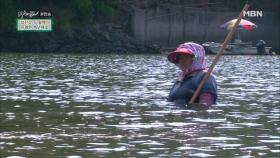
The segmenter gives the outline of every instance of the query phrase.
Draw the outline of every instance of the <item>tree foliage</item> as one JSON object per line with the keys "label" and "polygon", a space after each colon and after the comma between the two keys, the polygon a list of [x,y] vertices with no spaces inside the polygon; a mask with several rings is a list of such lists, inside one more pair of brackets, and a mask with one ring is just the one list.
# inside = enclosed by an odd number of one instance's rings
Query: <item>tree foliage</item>
{"label": "tree foliage", "polygon": [[0,27],[2,31],[6,31],[13,30],[16,26],[16,21],[18,12],[23,10],[30,11],[51,11],[53,16],[55,27],[63,29],[70,29],[75,26],[80,25],[96,22],[98,18],[103,18],[103,17],[112,15],[113,11],[114,11],[113,6],[114,1],[104,0],[27,0],[29,1],[23,0],[0,0]]}

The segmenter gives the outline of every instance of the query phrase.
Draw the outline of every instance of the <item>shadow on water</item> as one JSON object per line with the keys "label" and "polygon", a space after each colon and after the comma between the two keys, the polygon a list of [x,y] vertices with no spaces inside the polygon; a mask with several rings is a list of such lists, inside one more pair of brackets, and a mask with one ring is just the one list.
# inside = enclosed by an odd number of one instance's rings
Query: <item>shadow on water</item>
{"label": "shadow on water", "polygon": [[[1,54],[0,95],[0,110],[1,127],[0,142],[1,156],[6,157],[12,156],[27,157],[98,157],[214,157],[278,157],[280,152],[279,146],[279,87],[279,57],[263,56],[224,56],[214,72],[217,79],[219,96],[217,105],[210,108],[201,110],[184,108],[165,101],[165,99],[178,71],[174,66],[167,62],[164,56],[156,55],[70,55],[9,54]],[[208,56],[208,61],[212,60],[212,56]]]}

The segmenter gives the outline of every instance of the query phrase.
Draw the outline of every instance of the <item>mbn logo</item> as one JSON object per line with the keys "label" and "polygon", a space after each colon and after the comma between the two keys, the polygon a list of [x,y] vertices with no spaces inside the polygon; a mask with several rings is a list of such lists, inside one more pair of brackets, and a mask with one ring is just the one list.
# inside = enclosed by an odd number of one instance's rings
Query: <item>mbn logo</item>
{"label": "mbn logo", "polygon": [[248,11],[244,11],[243,14],[244,18],[245,16],[250,17],[262,17],[263,14],[262,11],[257,11],[252,10]]}

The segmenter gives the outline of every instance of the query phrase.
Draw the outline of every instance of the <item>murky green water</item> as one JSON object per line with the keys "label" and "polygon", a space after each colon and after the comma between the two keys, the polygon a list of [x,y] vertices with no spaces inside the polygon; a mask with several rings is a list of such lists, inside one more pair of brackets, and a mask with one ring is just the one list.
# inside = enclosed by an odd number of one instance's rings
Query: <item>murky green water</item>
{"label": "murky green water", "polygon": [[[62,54],[58,55],[44,54],[0,54],[1,65],[0,84],[0,110],[1,128],[0,141],[1,157],[17,156],[22,157],[66,157],[70,158],[91,157],[213,157],[280,157],[279,101],[280,57],[264,56],[224,56],[215,71],[219,87],[219,95],[218,104],[208,110],[198,111],[183,109],[166,102],[165,99],[178,71],[173,65],[167,62],[164,56],[156,55],[70,55]],[[208,56],[210,60],[214,57]]]}

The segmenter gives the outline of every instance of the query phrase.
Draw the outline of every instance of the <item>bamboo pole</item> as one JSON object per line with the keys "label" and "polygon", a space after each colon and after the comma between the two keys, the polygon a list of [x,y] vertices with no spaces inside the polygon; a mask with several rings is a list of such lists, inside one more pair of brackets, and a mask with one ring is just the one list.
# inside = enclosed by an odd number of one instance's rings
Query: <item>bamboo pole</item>
{"label": "bamboo pole", "polygon": [[202,80],[196,90],[194,94],[188,104],[189,105],[193,103],[195,103],[194,102],[198,96],[200,91],[202,88],[205,82],[207,81],[215,66],[218,62],[226,47],[232,38],[232,37],[238,26],[240,22],[243,17],[243,12],[248,10],[248,9],[250,5],[247,2],[244,7],[240,13],[237,19],[237,20],[232,28],[226,37],[222,46],[219,50],[207,72],[205,74]]}

